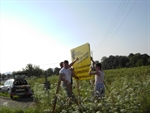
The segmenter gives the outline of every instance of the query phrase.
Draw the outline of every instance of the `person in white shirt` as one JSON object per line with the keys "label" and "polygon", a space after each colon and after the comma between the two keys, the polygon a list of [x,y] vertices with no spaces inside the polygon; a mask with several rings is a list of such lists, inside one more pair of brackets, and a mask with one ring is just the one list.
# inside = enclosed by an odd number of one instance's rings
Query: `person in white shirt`
{"label": "person in white shirt", "polygon": [[[69,64],[70,63],[66,60],[68,62],[67,66],[68,64],[67,68],[68,66],[68,69],[70,69],[72,73],[71,81],[71,85],[73,85],[73,81],[72,77],[75,77],[74,70],[75,69],[71,68],[75,63],[76,62],[80,59],[78,58],[77,57],[74,61]],[[64,62],[60,62],[60,68],[61,70],[64,66]],[[72,88],[72,87],[71,86],[71,88]]]}
{"label": "person in white shirt", "polygon": [[63,63],[63,67],[59,72],[60,77],[61,75],[61,79],[63,82],[62,86],[63,86],[66,92],[68,97],[70,98],[78,104],[78,103],[72,91],[71,82],[72,74],[73,74],[69,67],[69,63],[66,59]]}

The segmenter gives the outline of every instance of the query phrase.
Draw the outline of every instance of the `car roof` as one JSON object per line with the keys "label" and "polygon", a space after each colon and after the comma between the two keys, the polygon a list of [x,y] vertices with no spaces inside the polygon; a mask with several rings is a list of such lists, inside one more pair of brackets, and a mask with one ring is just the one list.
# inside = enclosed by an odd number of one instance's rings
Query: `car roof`
{"label": "car roof", "polygon": [[14,79],[8,79],[5,81],[14,81]]}

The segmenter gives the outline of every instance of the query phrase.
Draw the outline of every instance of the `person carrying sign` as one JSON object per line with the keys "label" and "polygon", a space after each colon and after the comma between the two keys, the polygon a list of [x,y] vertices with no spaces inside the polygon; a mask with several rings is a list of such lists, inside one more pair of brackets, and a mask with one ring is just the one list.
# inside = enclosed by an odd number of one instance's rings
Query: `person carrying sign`
{"label": "person carrying sign", "polygon": [[104,71],[103,73],[101,63],[96,63],[96,67],[95,65],[96,71],[92,71],[92,69],[90,70],[89,75],[95,75],[95,97],[100,97],[104,96],[105,91],[104,84]]}
{"label": "person carrying sign", "polygon": [[[73,80],[72,77],[75,77],[74,70],[75,69],[71,68],[75,63],[76,62],[80,59],[78,58],[77,57],[74,61],[69,64],[68,65],[68,70],[69,68],[72,72],[71,82],[71,86],[73,84]],[[60,69],[64,68],[63,67],[64,62],[60,62]]]}
{"label": "person carrying sign", "polygon": [[63,67],[59,72],[59,73],[61,77],[61,79],[63,82],[62,86],[63,86],[66,92],[68,97],[70,98],[78,104],[78,103],[72,91],[71,84],[72,72],[69,67],[68,69],[69,66],[69,63],[66,59],[63,63]]}

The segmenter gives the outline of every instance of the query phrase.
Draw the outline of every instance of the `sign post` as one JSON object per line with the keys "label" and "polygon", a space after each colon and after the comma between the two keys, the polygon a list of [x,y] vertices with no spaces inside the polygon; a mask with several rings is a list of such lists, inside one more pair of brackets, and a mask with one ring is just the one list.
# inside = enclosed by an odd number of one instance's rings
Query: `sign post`
{"label": "sign post", "polygon": [[[88,73],[90,69],[91,62],[91,58],[90,47],[89,43],[85,43],[87,44],[84,44],[71,50],[71,57],[73,62],[76,58],[79,58],[79,60],[73,65],[75,77],[77,83],[77,87],[78,97],[79,97],[80,96],[79,87],[79,80],[83,80],[92,79],[92,78]],[[56,104],[57,100],[57,95],[59,91],[61,80],[61,75],[59,75],[59,77],[57,85],[55,98],[54,100],[52,113],[56,112],[55,111]],[[76,102],[79,107],[80,103],[79,98],[78,98],[78,102]],[[73,91],[70,89],[71,84],[68,85],[70,91]]]}
{"label": "sign post", "polygon": [[[85,80],[92,79],[92,78],[88,73],[90,69],[91,62],[91,58],[90,45],[91,44],[88,43],[84,44],[73,49],[71,49],[71,57],[73,62],[76,58],[79,58],[79,60],[73,65],[75,77],[77,83],[77,87],[78,97],[79,97],[80,95],[79,86],[79,80]],[[79,98],[78,98],[78,102],[80,105],[80,101]]]}

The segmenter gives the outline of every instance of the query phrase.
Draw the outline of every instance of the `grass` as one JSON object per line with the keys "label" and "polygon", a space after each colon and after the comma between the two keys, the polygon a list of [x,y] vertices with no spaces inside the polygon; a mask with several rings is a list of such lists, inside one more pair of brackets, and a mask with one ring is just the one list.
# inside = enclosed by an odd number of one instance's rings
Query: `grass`
{"label": "grass", "polygon": [[0,92],[0,96],[5,97],[9,97],[9,94],[7,93]]}
{"label": "grass", "polygon": [[[142,67],[132,68],[127,68],[111,70],[104,70],[105,76],[105,85],[108,87],[105,87],[106,93],[105,92],[105,97],[100,100],[95,100],[92,96],[93,89],[91,88],[89,80],[85,80],[79,81],[79,87],[80,95],[79,97],[78,92],[76,86],[76,81],[74,81],[73,91],[77,98],[78,99],[80,100],[81,104],[81,108],[84,113],[97,113],[101,112],[106,113],[115,113],[113,112],[120,113],[126,113],[130,112],[130,113],[134,112],[139,113],[149,113],[150,111],[150,66],[146,66]],[[52,77],[48,77],[48,81],[50,81],[51,85],[51,89],[49,90],[45,90],[44,87],[43,83],[45,82],[45,78],[35,78],[28,80],[29,84],[30,84],[34,91],[34,96],[37,102],[36,107],[32,108],[29,108],[25,110],[18,108],[0,107],[0,112],[8,111],[10,113],[9,109],[10,110],[12,110],[11,113],[37,113],[48,112],[52,110],[54,99],[58,78],[58,76],[50,76]],[[66,94],[62,88],[61,87],[59,93],[57,96],[58,99],[56,107],[56,113],[78,113],[79,109],[79,107],[75,104],[70,105],[72,106],[68,106],[66,98]]]}
{"label": "grass", "polygon": [[41,113],[37,110],[39,109],[31,108],[26,109],[25,107],[25,109],[19,108],[12,108],[5,106],[1,107],[3,106],[0,106],[0,113]]}

